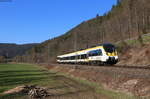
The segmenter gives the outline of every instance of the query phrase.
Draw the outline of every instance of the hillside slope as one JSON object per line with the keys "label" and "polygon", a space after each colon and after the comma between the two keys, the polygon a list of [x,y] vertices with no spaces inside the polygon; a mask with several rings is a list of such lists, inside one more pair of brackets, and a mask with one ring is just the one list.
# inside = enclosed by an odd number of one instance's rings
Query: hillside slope
{"label": "hillside slope", "polygon": [[[48,61],[55,62],[56,56],[62,54],[70,52],[77,50],[84,49],[100,43],[104,43],[108,42],[113,43],[119,41],[123,41],[126,39],[130,39],[136,37],[134,36],[139,36],[146,33],[150,32],[150,0],[121,0],[118,4],[113,6],[111,10],[102,16],[97,15],[96,18],[90,19],[92,20],[85,21],[80,24],[69,31],[63,35],[59,37],[48,40],[33,48],[25,55],[20,57],[24,60],[20,60],[18,61],[31,62],[46,62]],[[17,57],[16,60],[21,58]]]}
{"label": "hillside slope", "polygon": [[28,44],[20,45],[14,44],[0,43],[0,56],[3,56],[8,58],[12,58],[18,55],[22,55],[25,54],[26,51],[30,49],[36,45],[38,44]]}

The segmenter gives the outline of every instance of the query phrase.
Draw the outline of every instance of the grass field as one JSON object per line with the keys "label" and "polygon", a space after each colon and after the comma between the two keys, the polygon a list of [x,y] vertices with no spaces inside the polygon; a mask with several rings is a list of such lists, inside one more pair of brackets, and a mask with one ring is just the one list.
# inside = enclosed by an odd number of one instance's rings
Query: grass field
{"label": "grass field", "polygon": [[[15,88],[16,86],[25,85],[33,85],[35,84],[39,86],[43,86],[48,88],[53,95],[50,99],[130,99],[134,98],[127,95],[120,93],[105,90],[100,87],[99,86],[92,83],[81,80],[70,78],[64,75],[59,74],[61,73],[51,72],[41,67],[35,66],[36,65],[24,64],[0,64],[0,93],[2,94],[3,92],[12,88]],[[0,98],[1,99],[27,99],[27,96],[24,94],[14,94],[12,95],[1,95]],[[94,87],[98,87],[96,89],[96,91]]]}

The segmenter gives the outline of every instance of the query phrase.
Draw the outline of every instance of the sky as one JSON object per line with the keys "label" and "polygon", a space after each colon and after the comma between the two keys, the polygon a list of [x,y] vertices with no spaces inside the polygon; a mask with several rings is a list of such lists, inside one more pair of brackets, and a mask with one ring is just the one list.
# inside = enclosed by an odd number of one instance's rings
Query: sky
{"label": "sky", "polygon": [[[102,15],[110,10],[111,10],[112,5],[116,5],[116,0],[11,0],[0,0],[0,43],[15,43],[19,44],[34,43],[39,43],[52,38],[56,37],[65,33],[76,26],[82,22],[90,19],[96,17],[97,14]],[[12,1],[10,2],[3,2],[5,1]]]}

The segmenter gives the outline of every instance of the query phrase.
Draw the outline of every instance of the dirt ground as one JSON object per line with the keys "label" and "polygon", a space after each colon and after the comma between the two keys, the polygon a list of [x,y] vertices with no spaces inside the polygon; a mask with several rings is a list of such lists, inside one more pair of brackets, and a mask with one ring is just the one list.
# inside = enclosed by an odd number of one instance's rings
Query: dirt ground
{"label": "dirt ground", "polygon": [[[62,86],[58,86],[53,88],[49,88],[48,91],[51,95],[45,99],[101,99],[99,98],[104,99],[110,99],[107,96],[100,94],[95,93],[95,92],[94,88],[91,87],[80,83],[76,81],[69,78],[67,78],[63,76],[59,76],[54,79],[57,79],[63,82],[63,85]],[[65,88],[67,88],[67,90],[62,90]]]}
{"label": "dirt ground", "polygon": [[108,66],[97,66],[93,67],[91,66],[87,66],[83,65],[82,67],[77,65],[66,65],[68,64],[62,65],[62,64],[58,66],[54,65],[47,66],[48,69],[60,72],[63,72],[76,77],[80,77],[80,78],[84,79],[101,84],[107,89],[115,90],[118,91],[130,94],[133,94],[137,96],[144,97],[149,97],[150,99],[150,79],[149,74],[150,76],[150,71],[149,69],[131,68],[123,68]]}
{"label": "dirt ground", "polygon": [[140,46],[134,46],[129,48],[124,51],[126,52],[120,53],[122,54],[118,57],[121,58],[118,60],[120,60],[118,64],[127,65],[131,65],[138,66],[136,65],[143,66],[150,66],[150,43],[148,44],[147,44]]}

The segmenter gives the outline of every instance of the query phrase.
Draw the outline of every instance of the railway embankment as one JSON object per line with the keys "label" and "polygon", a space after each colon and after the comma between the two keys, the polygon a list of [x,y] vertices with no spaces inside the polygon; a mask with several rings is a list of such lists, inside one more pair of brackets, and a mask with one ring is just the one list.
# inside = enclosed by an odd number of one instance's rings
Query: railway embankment
{"label": "railway embankment", "polygon": [[52,64],[48,66],[45,66],[49,69],[54,71],[61,72],[65,73],[74,77],[78,77],[82,79],[90,81],[101,85],[105,88],[111,90],[113,90],[130,94],[133,94],[137,96],[144,97],[149,97],[150,99],[150,76],[149,78],[150,73],[150,69],[146,68],[145,69],[139,68],[130,68],[130,66],[127,67],[127,68],[116,66],[95,66],[77,65],[59,64]]}
{"label": "railway embankment", "polygon": [[150,43],[148,44],[144,44],[140,46],[136,46],[130,47],[127,49],[122,53],[121,53],[120,57],[119,61],[120,60],[118,64],[121,65],[130,65],[141,66],[145,66],[150,67]]}
{"label": "railway embankment", "polygon": [[144,67],[142,66],[150,67],[150,33],[146,34],[144,34],[139,37],[131,38],[133,39],[128,39],[123,42],[120,42],[122,41],[116,43],[117,49],[118,49],[119,59],[118,65],[127,65],[132,66],[130,65],[135,66],[139,66]]}

